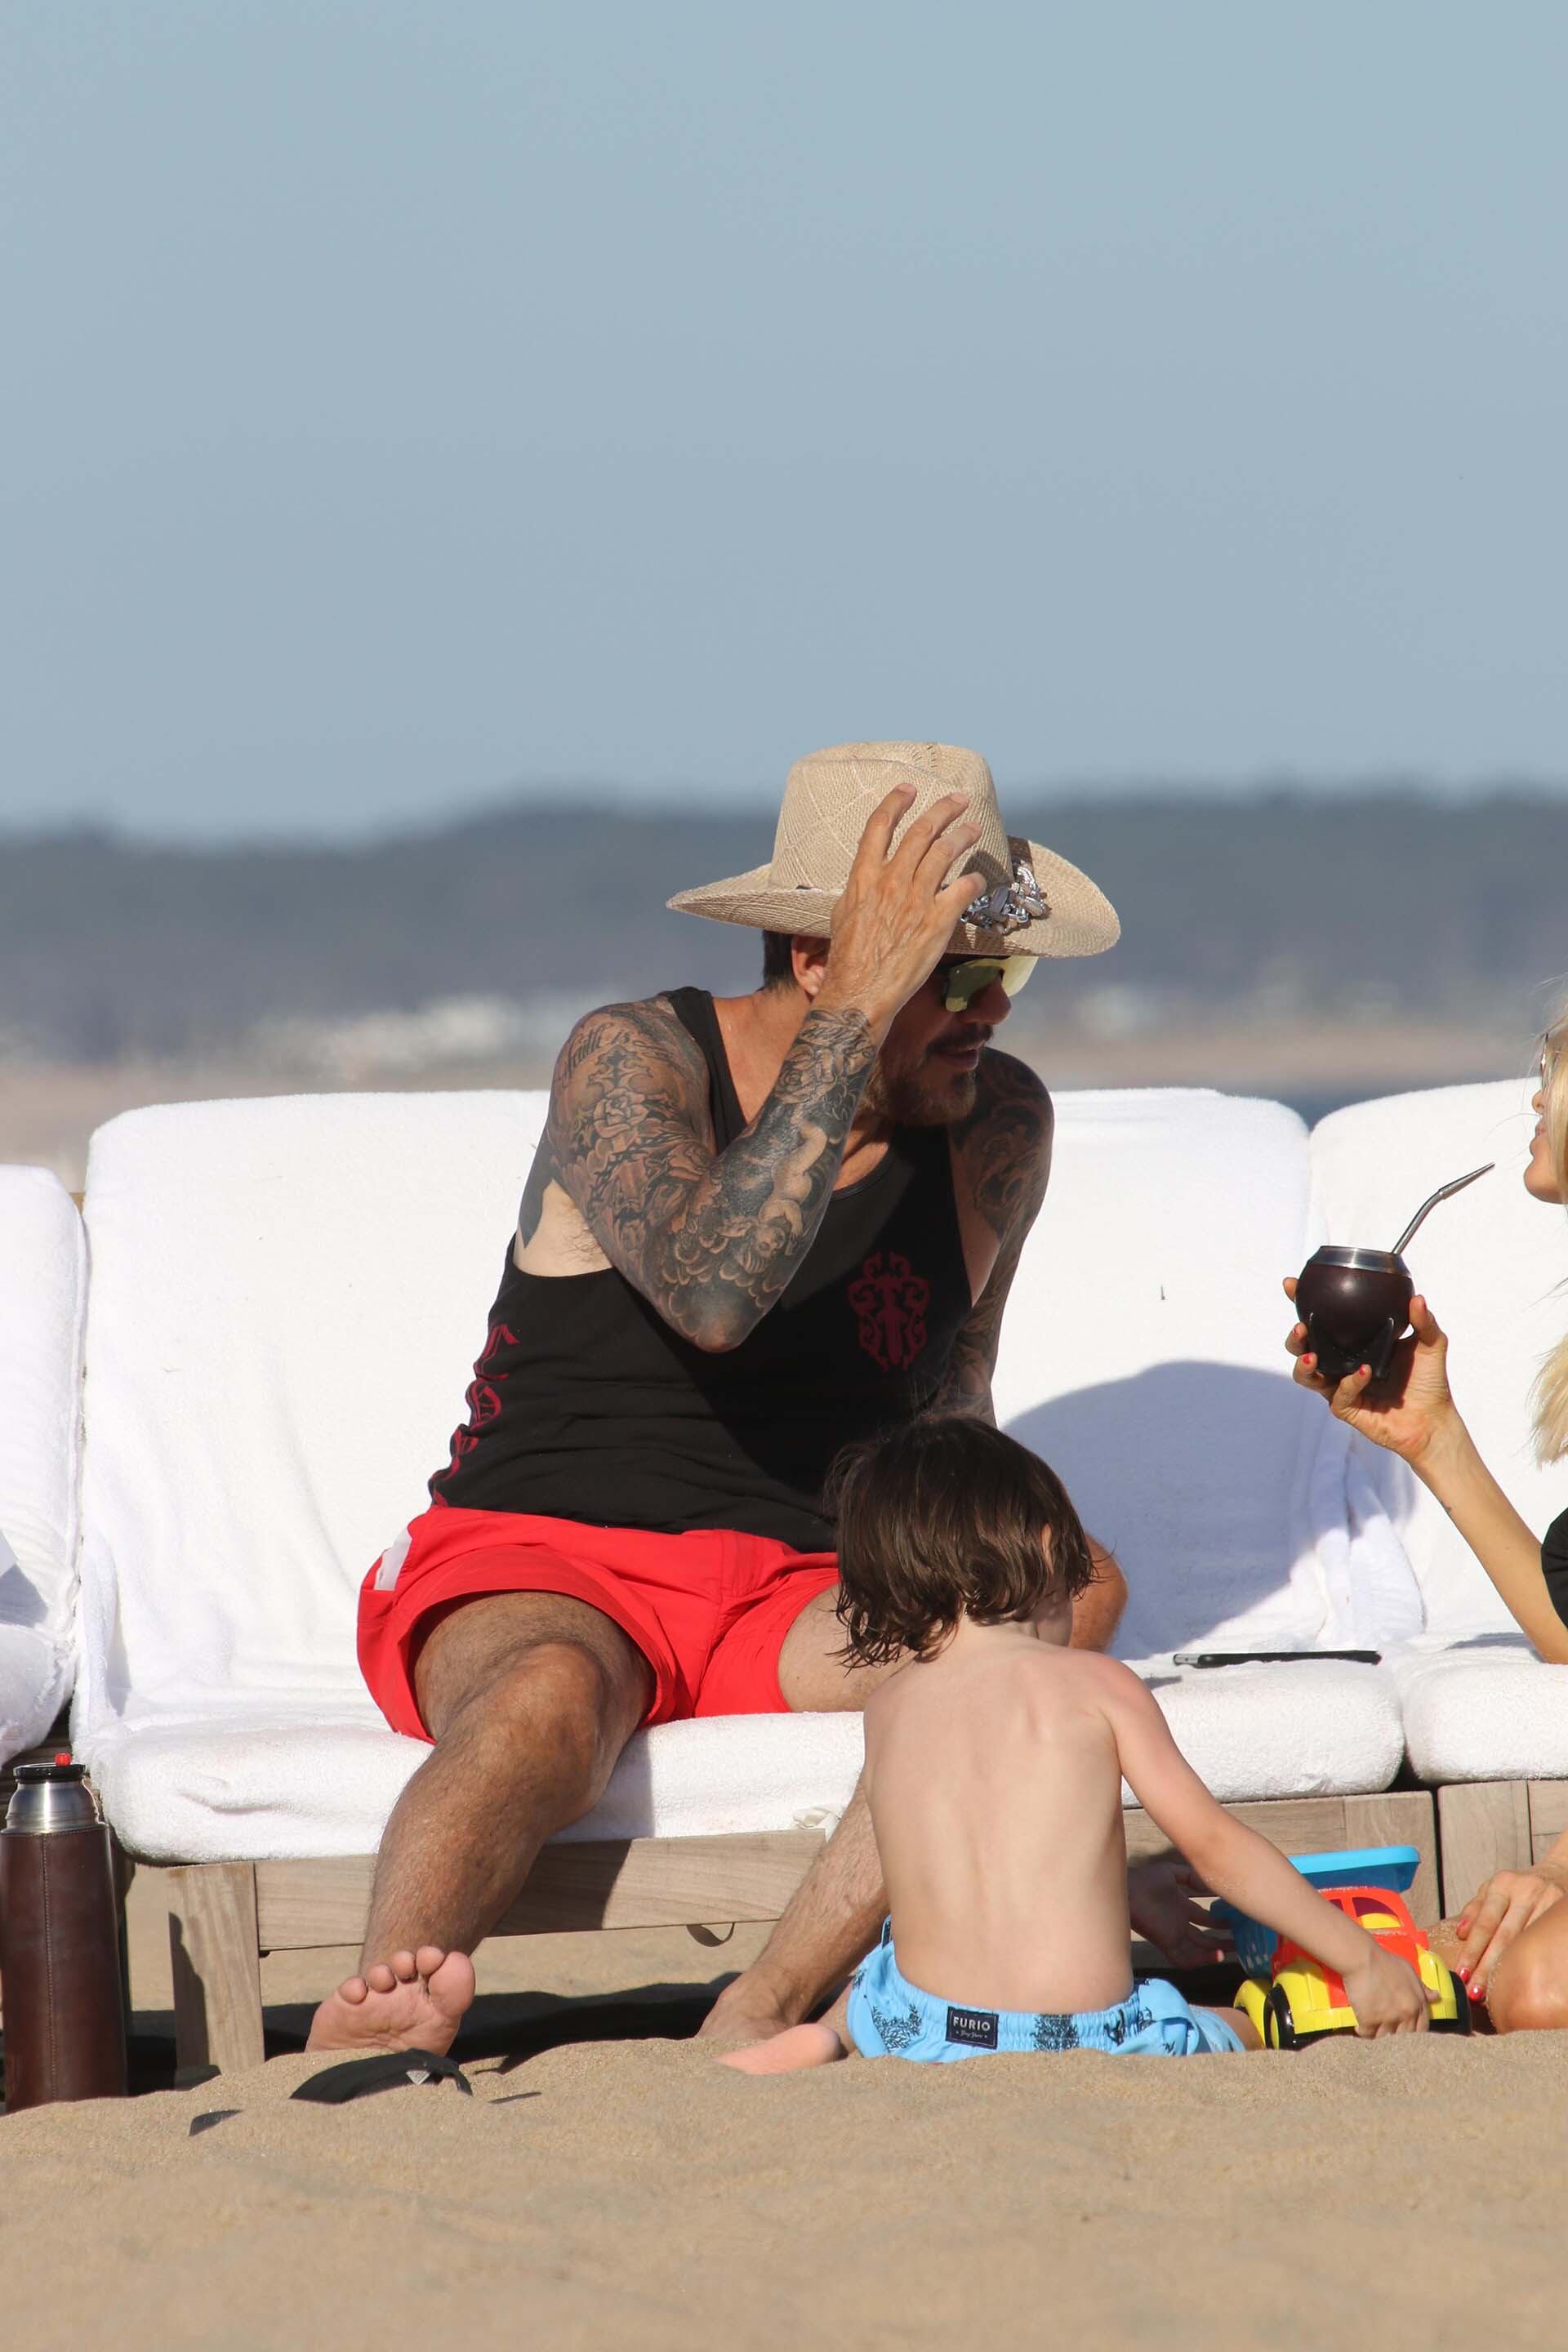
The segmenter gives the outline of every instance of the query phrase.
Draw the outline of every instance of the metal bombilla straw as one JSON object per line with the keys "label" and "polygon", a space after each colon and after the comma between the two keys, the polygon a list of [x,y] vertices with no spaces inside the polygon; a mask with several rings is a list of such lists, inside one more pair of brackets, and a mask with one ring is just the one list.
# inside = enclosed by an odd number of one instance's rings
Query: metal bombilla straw
{"label": "metal bombilla straw", "polygon": [[1439,1188],[1420,1207],[1394,1246],[1391,1255],[1399,1256],[1433,1208],[1462,1190],[1495,1167],[1496,1163],[1487,1164]]}

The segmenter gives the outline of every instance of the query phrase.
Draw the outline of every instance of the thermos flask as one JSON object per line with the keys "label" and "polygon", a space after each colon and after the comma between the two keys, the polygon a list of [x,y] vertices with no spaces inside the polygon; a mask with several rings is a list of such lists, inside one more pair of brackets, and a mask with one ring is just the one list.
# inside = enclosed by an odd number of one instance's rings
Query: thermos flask
{"label": "thermos flask", "polygon": [[3,1982],[6,2110],[10,2112],[51,2102],[125,2095],[128,2085],[118,1907],[110,1833],[85,1783],[85,1768],[62,1757],[50,1764],[21,1764],[0,1839],[0,1979]]}

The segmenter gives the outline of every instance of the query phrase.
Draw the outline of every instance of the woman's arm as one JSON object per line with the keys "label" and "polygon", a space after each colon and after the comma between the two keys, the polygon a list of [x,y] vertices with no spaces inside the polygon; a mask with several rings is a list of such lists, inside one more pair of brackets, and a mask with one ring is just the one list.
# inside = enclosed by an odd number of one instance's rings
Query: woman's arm
{"label": "woman's arm", "polygon": [[[1412,1335],[1399,1345],[1385,1378],[1374,1382],[1365,1366],[1336,1385],[1319,1372],[1304,1325],[1297,1323],[1286,1340],[1287,1350],[1296,1359],[1295,1381],[1321,1397],[1348,1427],[1405,1460],[1450,1516],[1515,1620],[1546,1663],[1568,1663],[1568,1628],[1559,1617],[1542,1572],[1541,1545],[1489,1470],[1454,1402],[1446,1371],[1447,1342],[1423,1297],[1411,1301]],[[1296,1282],[1285,1281],[1286,1296],[1294,1300]]]}
{"label": "woman's arm", "polygon": [[1410,1465],[1448,1514],[1489,1576],[1508,1609],[1545,1663],[1568,1664],[1568,1628],[1559,1615],[1542,1573],[1541,1542],[1509,1499],[1488,1467],[1463,1421],[1455,1411],[1451,1424],[1436,1433],[1426,1452]]}

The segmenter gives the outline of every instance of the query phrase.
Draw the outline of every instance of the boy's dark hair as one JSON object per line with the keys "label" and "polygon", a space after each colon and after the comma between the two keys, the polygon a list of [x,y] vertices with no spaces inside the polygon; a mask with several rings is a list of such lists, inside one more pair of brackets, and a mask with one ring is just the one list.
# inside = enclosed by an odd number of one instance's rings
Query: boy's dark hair
{"label": "boy's dark hair", "polygon": [[986,1423],[959,1415],[927,1416],[874,1440],[846,1449],[835,1463],[826,1491],[837,1517],[841,1594],[837,1612],[847,1637],[841,1654],[853,1664],[885,1664],[903,1653],[928,1657],[963,1614],[982,1623],[1027,1620],[1052,1600],[1076,1596],[1095,1580],[1091,1554],[1079,1516],[1055,1472],[1026,1448]]}
{"label": "boy's dark hair", "polygon": [[781,985],[794,981],[793,955],[794,935],[766,929],[763,936],[763,988]]}

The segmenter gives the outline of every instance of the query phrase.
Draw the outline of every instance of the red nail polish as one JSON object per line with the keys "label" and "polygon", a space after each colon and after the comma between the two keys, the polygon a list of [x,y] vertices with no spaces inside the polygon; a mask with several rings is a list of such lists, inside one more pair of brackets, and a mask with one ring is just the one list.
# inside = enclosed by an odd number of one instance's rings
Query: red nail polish
{"label": "red nail polish", "polygon": [[1482,1990],[1479,1985],[1471,1984],[1468,1988],[1469,2000],[1474,2002],[1479,2002],[1484,1997]]}
{"label": "red nail polish", "polygon": [[1467,1964],[1461,1964],[1458,1969],[1458,1973],[1461,1980],[1468,1983],[1470,1976],[1470,1967]]}

